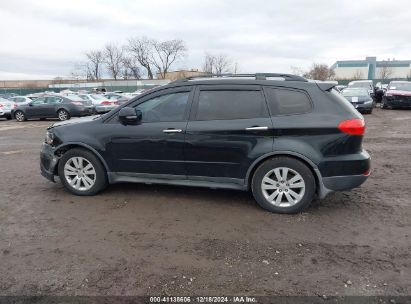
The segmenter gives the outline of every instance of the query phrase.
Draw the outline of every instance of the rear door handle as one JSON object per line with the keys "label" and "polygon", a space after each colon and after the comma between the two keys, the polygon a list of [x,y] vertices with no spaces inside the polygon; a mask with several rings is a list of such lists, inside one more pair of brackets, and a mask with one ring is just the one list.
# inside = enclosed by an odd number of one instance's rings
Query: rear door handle
{"label": "rear door handle", "polygon": [[182,131],[182,129],[166,129],[162,131],[165,133],[181,133]]}
{"label": "rear door handle", "polygon": [[244,130],[249,131],[265,130],[268,130],[268,127],[266,126],[255,126],[253,127],[249,127]]}

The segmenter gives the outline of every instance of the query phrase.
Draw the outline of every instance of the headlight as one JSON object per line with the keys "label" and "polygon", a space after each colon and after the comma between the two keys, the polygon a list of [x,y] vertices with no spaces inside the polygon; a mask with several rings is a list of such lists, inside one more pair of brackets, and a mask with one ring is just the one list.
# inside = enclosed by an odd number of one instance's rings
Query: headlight
{"label": "headlight", "polygon": [[53,133],[49,131],[47,131],[46,136],[45,142],[50,145],[53,145],[54,139],[54,133]]}

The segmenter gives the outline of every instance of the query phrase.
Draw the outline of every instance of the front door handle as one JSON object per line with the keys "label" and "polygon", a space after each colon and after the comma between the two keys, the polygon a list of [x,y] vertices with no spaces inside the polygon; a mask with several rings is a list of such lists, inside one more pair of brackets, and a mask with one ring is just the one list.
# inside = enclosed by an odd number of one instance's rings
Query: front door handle
{"label": "front door handle", "polygon": [[268,130],[268,127],[266,126],[255,126],[253,127],[249,127],[244,130],[249,131],[253,131],[264,130]]}
{"label": "front door handle", "polygon": [[182,129],[166,129],[162,131],[165,133],[181,133],[182,131]]}

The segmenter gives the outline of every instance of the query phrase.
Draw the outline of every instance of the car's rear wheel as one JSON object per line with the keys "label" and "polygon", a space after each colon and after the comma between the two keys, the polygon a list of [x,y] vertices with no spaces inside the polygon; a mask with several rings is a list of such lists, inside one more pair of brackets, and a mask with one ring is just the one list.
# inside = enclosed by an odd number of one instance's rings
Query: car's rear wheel
{"label": "car's rear wheel", "polygon": [[314,198],[316,187],[315,178],[311,170],[302,162],[296,159],[288,157],[275,157],[264,162],[257,168],[252,179],[252,190],[254,197],[260,206],[272,212],[283,213],[296,213],[301,212],[309,207]]}
{"label": "car's rear wheel", "polygon": [[19,122],[22,122],[26,120],[26,116],[25,116],[24,112],[20,111],[16,111],[14,115],[16,120]]}
{"label": "car's rear wheel", "polygon": [[93,195],[104,189],[107,185],[107,176],[104,167],[96,156],[89,151],[82,149],[76,148],[66,152],[59,161],[58,170],[60,179],[67,190],[74,194],[84,196]]}
{"label": "car's rear wheel", "polygon": [[70,114],[65,109],[61,109],[56,113],[58,114],[58,118],[60,121],[64,121],[70,119]]}

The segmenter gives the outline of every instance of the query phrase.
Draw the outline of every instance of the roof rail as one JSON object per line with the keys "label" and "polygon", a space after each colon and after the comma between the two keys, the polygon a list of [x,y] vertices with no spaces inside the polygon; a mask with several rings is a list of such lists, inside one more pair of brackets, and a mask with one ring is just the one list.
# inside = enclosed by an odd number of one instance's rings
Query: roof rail
{"label": "roof rail", "polygon": [[194,76],[181,79],[175,81],[172,83],[184,82],[197,79],[208,78],[212,79],[215,78],[254,78],[257,80],[267,80],[267,78],[282,78],[286,81],[298,81],[307,82],[307,79],[304,78],[300,76],[290,74],[280,73],[257,73],[253,74],[214,74]]}

